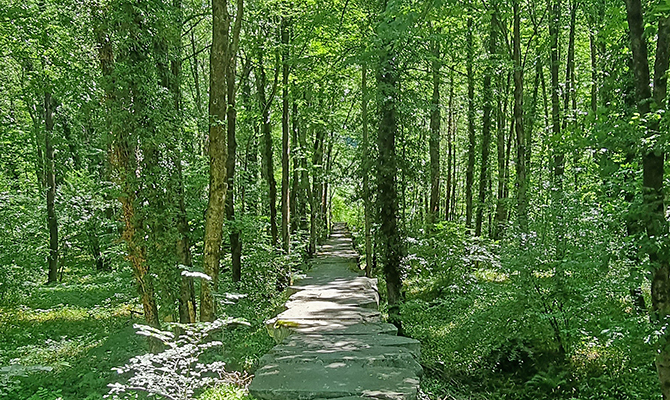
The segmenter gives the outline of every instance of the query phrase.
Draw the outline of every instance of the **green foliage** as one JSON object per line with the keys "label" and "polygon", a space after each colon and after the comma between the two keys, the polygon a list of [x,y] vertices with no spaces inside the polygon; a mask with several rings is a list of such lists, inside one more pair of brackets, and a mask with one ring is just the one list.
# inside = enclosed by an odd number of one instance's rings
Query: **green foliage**
{"label": "green foliage", "polygon": [[216,387],[206,391],[198,397],[198,400],[254,400],[245,390],[234,386],[228,385],[220,385]]}
{"label": "green foliage", "polygon": [[175,324],[175,326],[184,332],[178,335],[143,325],[135,325],[138,334],[160,341],[166,349],[158,354],[149,353],[134,357],[124,366],[115,368],[120,375],[126,375],[127,383],[109,383],[110,391],[106,398],[119,399],[136,398],[138,392],[146,393],[150,396],[159,396],[177,400],[184,400],[193,398],[196,392],[204,388],[225,383],[233,383],[244,382],[244,377],[226,371],[224,362],[218,361],[206,360],[207,355],[216,347],[224,345],[221,341],[211,340],[212,333],[225,331],[228,326],[241,324],[248,325],[244,320],[229,318],[227,319],[218,319],[211,323],[189,324]]}
{"label": "green foliage", "polygon": [[[550,232],[540,235],[511,235],[500,244],[465,237],[458,224],[438,226],[435,233],[409,240],[409,253],[407,259],[407,300],[401,312],[406,333],[422,341],[422,362],[429,378],[422,381],[422,388],[432,397],[457,396],[473,392],[485,398],[530,399],[542,398],[589,399],[652,398],[656,389],[651,350],[644,341],[653,333],[647,316],[637,310],[628,290],[640,281],[631,276],[621,239],[599,224],[607,225],[615,215],[603,212],[582,199],[566,199],[562,213],[573,222],[567,230],[563,259],[553,261],[556,242]],[[564,278],[557,287],[556,262],[564,263]],[[564,346],[565,354],[561,353],[559,343]]]}

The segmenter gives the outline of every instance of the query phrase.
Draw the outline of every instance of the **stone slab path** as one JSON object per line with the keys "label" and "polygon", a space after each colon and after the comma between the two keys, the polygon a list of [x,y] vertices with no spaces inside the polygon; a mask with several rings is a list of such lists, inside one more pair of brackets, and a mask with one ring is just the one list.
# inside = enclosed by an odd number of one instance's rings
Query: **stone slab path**
{"label": "stone slab path", "polygon": [[358,270],[357,256],[344,225],[336,225],[332,236],[322,247],[313,262],[313,267],[306,277],[290,288],[293,293],[286,305],[287,310],[267,322],[269,333],[280,343],[260,360],[260,366],[249,388],[251,395],[260,400],[293,400],[416,399],[422,370],[419,362],[420,346],[417,340],[398,336],[395,326],[382,322],[378,311],[379,299],[376,279],[364,278]]}

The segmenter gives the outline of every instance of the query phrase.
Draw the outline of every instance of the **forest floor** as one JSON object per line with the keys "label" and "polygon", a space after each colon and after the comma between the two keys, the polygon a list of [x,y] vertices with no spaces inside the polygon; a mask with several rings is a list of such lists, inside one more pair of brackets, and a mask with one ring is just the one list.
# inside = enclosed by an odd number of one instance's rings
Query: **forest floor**
{"label": "forest floor", "polygon": [[[108,386],[121,378],[111,369],[124,365],[130,358],[147,352],[146,339],[136,334],[133,324],[143,324],[141,307],[138,302],[130,271],[90,274],[79,271],[68,271],[65,281],[55,286],[33,285],[26,291],[26,295],[12,304],[0,306],[0,398],[10,400],[86,400],[101,399],[109,390]],[[264,327],[264,320],[273,314],[277,302],[283,302],[285,298],[274,298],[250,288],[240,288],[250,294],[225,310],[228,315],[246,319],[252,325],[239,327],[217,339],[224,342],[223,351],[219,356],[231,370],[248,371],[274,343]],[[246,394],[239,391],[222,388],[208,394],[209,399],[235,399]],[[223,281],[223,289],[233,284]]]}

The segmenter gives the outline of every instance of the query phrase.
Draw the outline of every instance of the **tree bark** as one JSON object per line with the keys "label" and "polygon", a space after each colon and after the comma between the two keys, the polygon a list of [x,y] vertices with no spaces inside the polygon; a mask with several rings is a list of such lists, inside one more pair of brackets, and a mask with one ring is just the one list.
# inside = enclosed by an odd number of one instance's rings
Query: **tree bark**
{"label": "tree bark", "polygon": [[289,44],[288,21],[282,16],[280,32],[282,47],[282,147],[282,185],[281,192],[282,234],[282,247],[286,255],[290,252],[289,209],[289,162],[290,158],[289,149],[289,138],[290,134],[289,129],[289,67],[288,63],[289,51]]}
{"label": "tree bark", "polygon": [[261,112],[261,131],[263,138],[263,143],[264,173],[268,186],[268,194],[270,217],[271,243],[273,247],[277,247],[278,238],[276,202],[277,192],[274,174],[273,147],[271,126],[270,113],[270,108],[273,95],[269,99],[266,94],[266,88],[267,80],[265,70],[263,63],[263,55],[259,52],[257,72],[257,88]]}
{"label": "tree bark", "polygon": [[[146,258],[146,246],[142,244],[142,222],[136,212],[137,198],[137,188],[135,183],[137,178],[137,149],[135,144],[131,142],[129,133],[134,128],[110,124],[112,137],[110,144],[110,166],[118,171],[118,181],[120,188],[119,201],[122,207],[122,217],[123,227],[121,239],[127,244],[127,259],[131,264],[146,322],[154,328],[160,328],[160,322],[158,316],[158,309],[155,299],[153,284]],[[110,115],[121,108],[125,111],[125,107],[119,98],[114,74],[115,64],[113,50],[109,37],[103,26],[97,26],[96,31],[96,36],[98,43],[98,53],[103,79],[103,86],[105,93],[105,105],[108,109]],[[132,79],[135,75],[130,75],[130,79],[125,82],[131,89],[132,94],[137,92],[137,83]],[[149,340],[152,351],[157,351],[162,346],[155,340]],[[134,54],[124,56],[130,60],[131,68],[133,62],[140,57]],[[142,110],[132,109],[133,113],[141,113]],[[135,107],[142,106],[136,102]]]}
{"label": "tree bark", "polygon": [[203,261],[204,271],[211,279],[211,281],[203,279],[201,283],[201,298],[200,317],[201,321],[213,321],[216,316],[216,304],[212,292],[218,291],[218,281],[223,224],[225,219],[225,203],[227,191],[227,134],[224,124],[227,112],[226,91],[226,77],[230,60],[230,55],[228,50],[230,19],[227,8],[227,0],[212,0],[212,45],[210,57],[209,142],[209,198],[205,218],[204,249]]}
{"label": "tree bark", "polygon": [[313,184],[311,196],[312,200],[310,240],[310,247],[313,254],[316,250],[316,243],[320,240],[323,227],[324,218],[322,205],[323,197],[324,185],[323,181],[324,177],[324,149],[326,133],[323,126],[317,126],[315,132],[315,140],[312,160],[313,170]]}
{"label": "tree bark", "polygon": [[448,105],[447,139],[447,173],[446,180],[445,203],[445,220],[447,221],[451,220],[451,202],[452,196],[451,197],[452,188],[452,164],[453,142],[452,138],[454,129],[454,115],[453,106],[454,90],[453,71],[450,76],[449,96]]}
{"label": "tree bark", "polygon": [[564,163],[564,156],[561,143],[562,141],[560,119],[560,110],[559,71],[559,33],[561,13],[561,9],[560,0],[549,0],[548,5],[550,14],[549,23],[549,31],[551,47],[550,50],[551,84],[552,124],[552,133],[554,146],[553,150],[554,156],[553,165],[554,173],[554,183],[556,195],[563,191]]}
{"label": "tree bark", "polygon": [[372,277],[372,257],[371,216],[371,204],[369,183],[370,167],[369,141],[368,126],[368,115],[367,110],[368,100],[367,77],[367,66],[364,62],[361,67],[362,71],[361,82],[362,99],[361,108],[362,132],[362,160],[361,164],[362,168],[364,213],[365,247],[366,264],[365,273],[367,277]]}
{"label": "tree bark", "polygon": [[397,165],[395,149],[395,143],[397,132],[397,110],[398,94],[397,90],[398,74],[395,55],[392,43],[387,43],[381,46],[379,64],[377,68],[377,98],[380,117],[378,131],[378,147],[379,151],[377,180],[378,186],[377,198],[380,221],[380,253],[384,267],[389,308],[389,321],[395,325],[401,330],[400,305],[402,301],[400,263],[403,253],[403,245],[398,227],[398,199],[396,183],[397,172]]}
{"label": "tree bark", "polygon": [[514,76],[514,114],[517,152],[516,167],[517,191],[517,216],[520,230],[526,233],[528,229],[527,212],[527,201],[526,156],[525,154],[526,148],[523,115],[523,72],[521,62],[521,54],[520,13],[519,0],[513,0],[514,17],[513,50]]}
{"label": "tree bark", "polygon": [[[178,237],[176,245],[176,252],[178,263],[189,269],[192,267],[192,259],[190,233],[185,202],[184,184],[182,166],[182,151],[175,142],[173,151],[175,168],[175,178],[174,187],[170,191],[175,190],[177,210],[176,222],[178,233]],[[172,94],[174,101],[174,108],[177,115],[177,121],[180,135],[183,134],[182,124],[181,79],[182,64],[181,57],[181,36],[174,38],[171,44],[172,50],[176,55],[171,61],[171,69],[167,88]],[[196,303],[194,278],[181,275],[179,282],[180,286],[178,311],[180,323],[196,323]],[[177,14],[177,22],[181,27],[182,21],[182,7],[181,0],[173,0],[173,6]]]}
{"label": "tree bark", "polygon": [[467,19],[467,32],[466,36],[467,48],[467,59],[466,63],[468,94],[468,106],[467,110],[468,116],[468,160],[466,174],[466,186],[465,190],[466,200],[466,227],[469,231],[472,227],[473,203],[473,189],[475,161],[475,150],[476,144],[474,120],[475,119],[474,96],[474,73],[473,69],[474,57],[473,30],[474,30],[472,16]]}
{"label": "tree bark", "polygon": [[440,148],[441,134],[440,89],[441,78],[440,73],[441,62],[440,61],[440,47],[438,39],[432,42],[433,48],[433,59],[431,63],[433,83],[433,91],[431,101],[430,128],[429,153],[430,153],[430,201],[427,225],[430,230],[437,220],[439,215],[440,174]]}
{"label": "tree bark", "polygon": [[[226,164],[228,190],[226,200],[226,219],[230,222],[229,233],[229,237],[231,252],[231,269],[233,282],[239,282],[241,278],[241,263],[242,243],[240,239],[240,232],[238,227],[235,223],[234,197],[235,193],[234,186],[236,167],[237,148],[236,131],[237,116],[236,99],[237,86],[236,85],[237,53],[243,15],[243,0],[237,0],[237,10],[230,43],[228,46],[228,62],[226,74],[227,108],[227,124],[228,156]],[[248,70],[242,75],[246,77]]]}
{"label": "tree bark", "polygon": [[53,133],[54,123],[53,115],[56,104],[50,92],[48,90],[44,96],[45,136],[46,189],[47,188],[46,198],[47,202],[47,222],[49,233],[48,276],[48,283],[55,283],[58,279],[59,250],[58,245],[58,225],[55,208],[56,184],[56,176],[54,162],[54,151],[51,139]]}
{"label": "tree bark", "polygon": [[486,65],[483,86],[484,99],[482,125],[482,160],[480,173],[478,203],[475,225],[475,236],[481,236],[482,231],[483,213],[486,201],[486,191],[489,180],[489,175],[488,171],[490,147],[491,135],[491,114],[493,106],[493,92],[491,82],[494,69],[493,66],[493,59],[497,46],[496,15],[494,12],[491,16],[489,42],[488,60]]}
{"label": "tree bark", "polygon": [[289,207],[290,211],[291,233],[297,233],[304,214],[304,194],[301,190],[300,179],[300,163],[299,154],[303,151],[300,147],[299,140],[299,131],[298,108],[296,99],[297,95],[295,86],[292,86],[292,93],[291,132],[291,139],[292,149],[291,153],[292,169],[292,173],[290,194]]}
{"label": "tree bark", "polygon": [[509,75],[508,73],[506,88],[501,82],[499,87],[503,88],[501,98],[498,99],[497,120],[496,145],[497,155],[497,171],[498,175],[496,208],[494,221],[493,240],[500,240],[504,231],[507,218],[507,200],[506,191],[507,181],[506,154],[508,154],[507,147],[505,141],[507,102],[507,89],[509,86]]}
{"label": "tree bark", "polygon": [[[651,286],[652,308],[651,319],[662,329],[667,325],[670,314],[670,264],[666,251],[655,243],[657,238],[669,234],[665,214],[663,178],[664,178],[664,152],[658,148],[653,137],[658,134],[659,124],[656,118],[650,117],[649,113],[658,109],[665,109],[667,86],[666,74],[669,62],[670,44],[670,17],[661,17],[659,21],[656,55],[654,70],[654,82],[653,95],[649,83],[649,69],[641,0],[626,0],[627,17],[629,28],[635,82],[637,106],[642,120],[647,121],[648,141],[653,143],[643,150],[642,160],[643,168],[643,206],[640,221],[646,229],[647,237],[643,239],[642,245],[647,251],[652,269],[652,279]],[[669,343],[670,335],[666,332],[659,342],[659,348],[655,359],[663,399],[670,399],[670,347]]]}

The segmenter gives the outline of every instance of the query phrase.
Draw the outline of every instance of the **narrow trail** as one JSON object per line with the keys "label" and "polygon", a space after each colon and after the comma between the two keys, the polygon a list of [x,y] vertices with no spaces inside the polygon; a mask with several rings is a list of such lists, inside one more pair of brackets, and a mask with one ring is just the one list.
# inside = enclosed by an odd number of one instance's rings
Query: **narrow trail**
{"label": "narrow trail", "polygon": [[326,399],[343,400],[366,399],[416,399],[422,370],[419,363],[420,345],[417,340],[397,336],[397,330],[393,325],[382,322],[378,311],[379,299],[376,279],[367,278],[358,274],[357,257],[345,226],[337,224],[331,237],[321,248],[313,262],[313,269],[291,289],[294,293],[286,304],[287,310],[268,322],[268,330],[278,340],[284,339],[260,360],[260,366],[249,388],[251,395],[260,400],[299,400]]}

